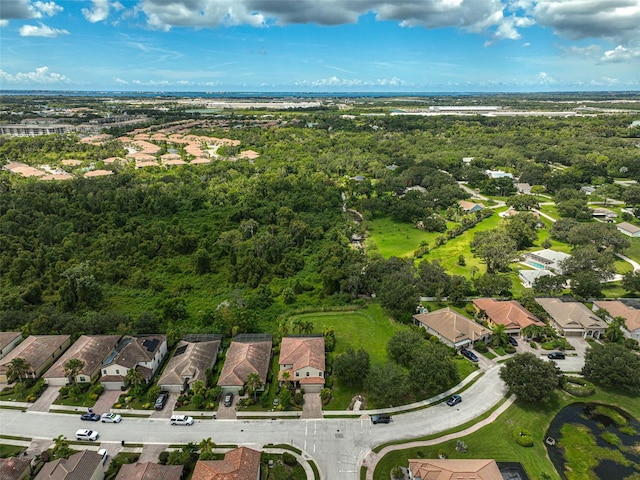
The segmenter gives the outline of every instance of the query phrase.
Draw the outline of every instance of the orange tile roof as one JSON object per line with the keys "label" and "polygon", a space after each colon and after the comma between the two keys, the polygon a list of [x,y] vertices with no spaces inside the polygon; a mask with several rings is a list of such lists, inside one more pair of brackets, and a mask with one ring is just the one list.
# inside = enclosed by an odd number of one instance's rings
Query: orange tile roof
{"label": "orange tile roof", "polygon": [[607,311],[611,317],[623,317],[625,320],[625,327],[631,332],[640,329],[640,310],[632,308],[619,301],[594,301],[594,305]]}
{"label": "orange tile roof", "polygon": [[518,328],[522,329],[532,325],[544,326],[543,322],[517,302],[513,300],[507,301],[501,301],[491,298],[482,298],[473,300],[474,305],[480,309],[484,310],[492,322],[503,325],[508,329]]}
{"label": "orange tile roof", "polygon": [[246,447],[240,447],[226,453],[224,460],[208,461],[197,461],[191,480],[256,480],[260,472],[260,459],[261,453]]}
{"label": "orange tile roof", "polygon": [[230,346],[227,352],[224,365],[217,384],[221,386],[243,386],[248,375],[254,372],[259,375],[263,383],[266,382],[266,379],[271,353],[272,340],[263,340],[265,341],[245,342],[233,341]]}
{"label": "orange tile roof", "polygon": [[490,459],[427,459],[421,460],[409,459],[409,469],[416,480],[504,480],[495,460]]}
{"label": "orange tile roof", "polygon": [[[291,370],[294,372],[306,367],[310,367],[324,371],[325,369],[325,350],[323,337],[286,337],[282,339],[280,351],[279,365],[292,365]],[[286,370],[282,369],[278,375],[281,377],[281,373]],[[322,381],[316,383],[324,383],[324,379],[318,378]],[[316,382],[306,382],[310,384]]]}

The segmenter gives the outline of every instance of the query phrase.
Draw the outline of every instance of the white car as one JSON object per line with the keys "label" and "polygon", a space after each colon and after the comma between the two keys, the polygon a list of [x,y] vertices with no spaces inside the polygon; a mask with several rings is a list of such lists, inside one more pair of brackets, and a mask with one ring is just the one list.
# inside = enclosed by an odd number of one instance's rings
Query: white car
{"label": "white car", "polygon": [[184,415],[175,415],[171,417],[170,422],[171,425],[184,425],[188,426],[193,425],[194,421],[192,417]]}
{"label": "white car", "polygon": [[101,422],[104,423],[119,423],[122,419],[121,415],[112,413],[104,413],[101,417]]}
{"label": "white car", "polygon": [[100,455],[102,464],[104,465],[108,457],[108,453],[106,449],[99,449],[97,452],[98,455]]}
{"label": "white car", "polygon": [[98,439],[99,435],[97,431],[93,431],[88,429],[81,429],[76,431],[75,436],[77,440],[91,441],[95,441]]}

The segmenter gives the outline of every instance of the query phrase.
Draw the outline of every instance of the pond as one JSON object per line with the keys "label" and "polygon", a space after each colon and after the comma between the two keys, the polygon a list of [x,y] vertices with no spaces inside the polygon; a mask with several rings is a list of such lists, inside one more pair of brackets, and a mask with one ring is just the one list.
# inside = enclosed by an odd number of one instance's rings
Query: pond
{"label": "pond", "polygon": [[617,408],[593,403],[576,403],[563,408],[553,420],[545,438],[550,437],[556,441],[555,445],[546,444],[549,456],[559,474],[564,480],[597,479],[607,480],[633,478],[640,476],[640,422]]}

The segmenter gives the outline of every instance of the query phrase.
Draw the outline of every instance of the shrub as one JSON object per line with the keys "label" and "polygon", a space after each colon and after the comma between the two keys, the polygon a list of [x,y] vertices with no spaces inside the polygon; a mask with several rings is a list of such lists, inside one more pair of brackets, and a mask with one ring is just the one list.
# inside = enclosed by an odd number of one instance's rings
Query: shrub
{"label": "shrub", "polygon": [[514,346],[509,344],[504,347],[504,351],[508,354],[512,354],[516,352],[516,350]]}
{"label": "shrub", "polygon": [[529,344],[531,348],[536,349],[538,348],[538,344],[536,342],[532,341],[531,340],[530,344]]}
{"label": "shrub", "polygon": [[393,468],[391,472],[391,476],[394,480],[397,479],[403,479],[404,477],[404,472],[402,468],[403,467],[397,466]]}
{"label": "shrub", "polygon": [[485,342],[481,341],[479,341],[474,344],[474,349],[480,353],[486,353],[488,352],[488,348]]}
{"label": "shrub", "polygon": [[88,399],[94,401],[94,402],[98,399],[99,395],[95,393],[89,393],[87,396]]}
{"label": "shrub", "polygon": [[302,406],[304,403],[304,397],[302,392],[299,392],[295,394],[293,398],[293,403],[298,406]]}
{"label": "shrub", "polygon": [[99,396],[100,395],[104,392],[104,388],[102,384],[98,383],[90,387],[89,392],[92,393],[93,393]]}
{"label": "shrub", "polygon": [[529,447],[533,446],[533,441],[531,433],[527,430],[522,428],[516,428],[513,432],[513,436],[516,442],[519,445],[523,447]]}
{"label": "shrub", "polygon": [[70,387],[67,385],[63,386],[59,389],[59,394],[61,398],[65,398],[68,397]]}
{"label": "shrub", "polygon": [[564,376],[561,385],[562,389],[568,393],[575,396],[580,397],[587,397],[595,394],[595,386],[591,383],[583,379],[578,377],[574,377]]}
{"label": "shrub", "polygon": [[286,452],[284,452],[282,458],[284,463],[289,466],[294,466],[298,463],[296,458],[293,454]]}
{"label": "shrub", "polygon": [[163,465],[166,465],[169,457],[169,452],[165,451],[164,451],[159,454],[159,463]]}

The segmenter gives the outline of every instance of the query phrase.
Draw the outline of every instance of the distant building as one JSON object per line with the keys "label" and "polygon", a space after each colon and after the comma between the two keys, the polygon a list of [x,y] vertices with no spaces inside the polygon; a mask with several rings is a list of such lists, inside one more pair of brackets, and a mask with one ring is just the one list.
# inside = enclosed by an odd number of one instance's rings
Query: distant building
{"label": "distant building", "polygon": [[172,356],[157,383],[164,390],[171,392],[182,392],[189,389],[197,381],[206,381],[205,371],[215,365],[218,353],[220,351],[221,339],[213,339],[215,340],[193,342],[183,340],[179,342]]}
{"label": "distant building", "polygon": [[599,207],[591,209],[591,213],[593,218],[601,221],[610,221],[613,219],[618,217],[617,213],[609,209],[602,207]]}
{"label": "distant building", "polygon": [[560,274],[564,273],[561,266],[562,262],[571,257],[571,255],[550,249],[541,250],[532,252],[528,252],[523,255],[523,263],[524,263],[537,269],[549,270],[554,273]]}
{"label": "distant building", "polygon": [[238,393],[243,387],[249,374],[254,373],[258,374],[264,386],[269,368],[271,356],[272,340],[271,336],[267,335],[240,335],[235,337],[228,349],[223,367],[218,380],[217,385],[221,387],[224,392],[229,392]]}
{"label": "distant building", "polygon": [[527,183],[515,183],[515,186],[518,193],[530,195],[531,193],[531,185]]}
{"label": "distant building", "polygon": [[1,359],[12,350],[15,346],[19,344],[23,337],[21,332],[0,332],[0,359]]}
{"label": "distant building", "polygon": [[640,309],[633,308],[620,301],[594,301],[593,306],[594,311],[601,309],[605,310],[610,321],[618,317],[621,317],[625,320],[624,325],[623,332],[626,337],[640,341]]}
{"label": "distant building", "polygon": [[558,330],[565,336],[580,336],[584,338],[599,338],[604,335],[607,327],[606,323],[580,302],[565,302],[558,298],[536,298],[535,301],[540,304],[549,315]]}
{"label": "distant building", "polygon": [[489,178],[493,179],[504,178],[508,178],[513,179],[513,174],[505,172],[501,170],[486,170],[485,173]]}
{"label": "distant building", "polygon": [[504,478],[501,473],[495,460],[475,459],[409,459],[409,480],[503,480]]}
{"label": "distant building", "polygon": [[537,270],[539,269],[531,270],[526,270],[522,269],[518,271],[518,275],[520,280],[522,284],[525,288],[532,288],[534,285],[536,280],[543,276],[555,275],[551,271],[547,270]]}
{"label": "distant building", "polygon": [[414,324],[425,329],[431,334],[436,336],[445,344],[456,349],[460,349],[471,346],[477,341],[484,341],[489,339],[491,331],[480,324],[447,307],[430,313],[421,313],[413,315],[413,320]]}
{"label": "distant building", "polygon": [[623,234],[632,237],[636,238],[640,237],[640,228],[630,223],[626,222],[622,222],[618,224],[617,223],[616,228]]}
{"label": "distant building", "polygon": [[463,200],[458,200],[458,204],[464,212],[469,213],[471,213],[482,210],[486,207],[481,203],[476,203]]}
{"label": "distant building", "polygon": [[102,366],[102,375],[100,382],[106,390],[117,390],[124,386],[126,382],[125,378],[130,369],[134,369],[140,372],[144,380],[148,382],[159,367],[167,351],[167,341],[165,335],[147,335],[138,337],[127,336],[122,339],[104,362]]}
{"label": "distant building", "polygon": [[73,132],[75,129],[74,125],[68,124],[37,124],[0,124],[0,135],[7,135],[17,137],[28,137],[44,135],[63,134]]}
{"label": "distant building", "polygon": [[481,298],[472,300],[474,305],[479,311],[483,310],[490,324],[499,324],[504,326],[507,334],[512,335],[520,335],[521,330],[532,325],[543,327],[545,324],[532,313],[514,300],[506,301],[501,301],[491,298]]}

